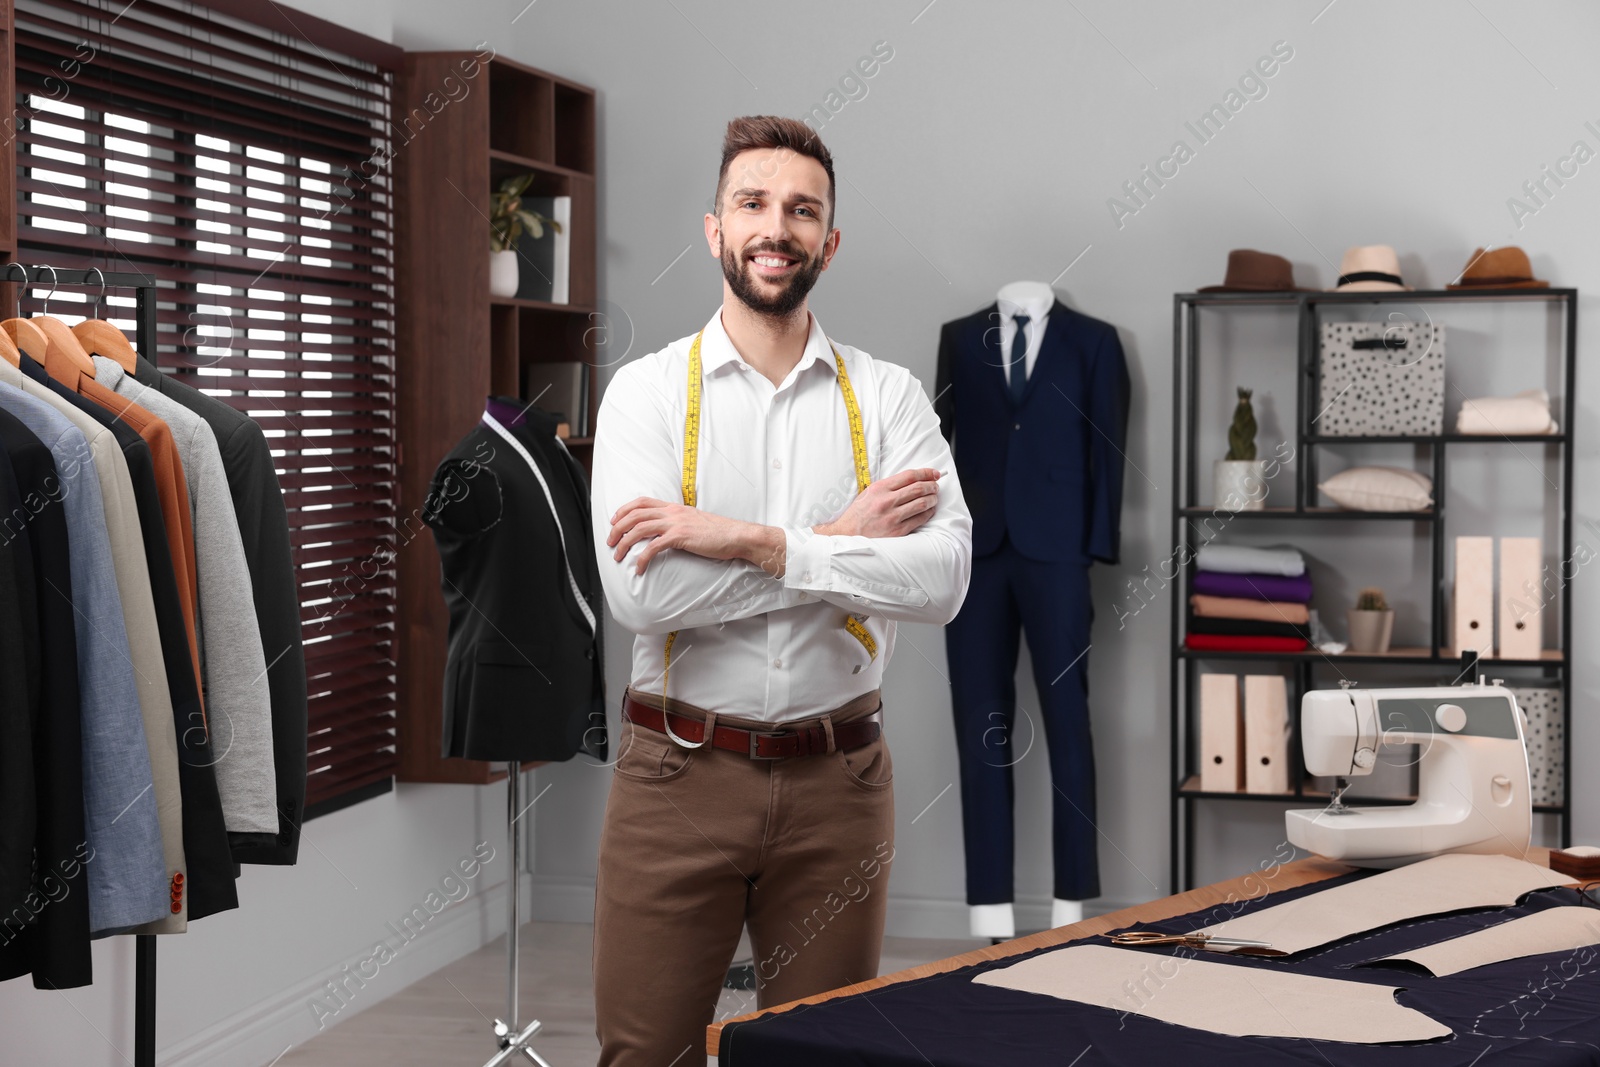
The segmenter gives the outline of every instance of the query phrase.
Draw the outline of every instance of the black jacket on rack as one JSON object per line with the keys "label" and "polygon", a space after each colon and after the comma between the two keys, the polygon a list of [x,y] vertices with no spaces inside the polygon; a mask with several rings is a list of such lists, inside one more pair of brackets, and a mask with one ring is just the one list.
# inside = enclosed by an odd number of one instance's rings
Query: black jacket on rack
{"label": "black jacket on rack", "polygon": [[[33,573],[33,617],[22,622],[37,635],[32,662],[39,664],[37,700],[30,738],[35,802],[29,891],[19,903],[26,925],[0,927],[0,981],[31,972],[37,988],[62,988],[86,985],[91,981],[89,896],[81,851],[86,839],[78,662],[67,527],[50,451],[14,417],[0,410],[0,464],[11,479],[5,494],[19,502],[18,508],[7,508],[5,532],[17,554],[14,564]],[[0,820],[15,821],[17,813],[0,811]],[[0,918],[16,918],[19,909],[13,909]],[[32,559],[20,559],[24,544]],[[25,526],[26,537],[15,536]]]}
{"label": "black jacket on rack", "polygon": [[296,863],[306,790],[308,719],[306,670],[303,651],[298,579],[293,558],[286,510],[267,441],[258,423],[221,401],[177,381],[141,357],[134,372],[135,381],[158,391],[202,417],[216,436],[251,579],[255,612],[268,669],[279,829],[278,835],[229,833],[233,859],[241,863],[287,865]]}
{"label": "black jacket on rack", "polygon": [[603,761],[607,748],[602,641],[604,621],[603,602],[590,525],[587,480],[583,470],[555,434],[556,417],[510,398],[490,398],[488,412],[436,469],[422,517],[433,530],[441,561],[442,587],[451,618],[444,690],[443,755],[482,760],[560,761],[582,752]]}

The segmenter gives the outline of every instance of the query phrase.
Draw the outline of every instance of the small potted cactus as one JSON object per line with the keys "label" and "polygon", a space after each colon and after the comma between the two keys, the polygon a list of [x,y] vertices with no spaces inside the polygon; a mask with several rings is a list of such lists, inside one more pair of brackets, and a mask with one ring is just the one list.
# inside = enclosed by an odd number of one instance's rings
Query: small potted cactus
{"label": "small potted cactus", "polygon": [[1237,387],[1238,400],[1228,432],[1229,448],[1226,458],[1215,461],[1213,473],[1213,503],[1215,507],[1229,512],[1264,510],[1268,487],[1264,472],[1265,463],[1256,459],[1255,438],[1257,427],[1251,402],[1252,390]]}
{"label": "small potted cactus", "polygon": [[1360,590],[1355,608],[1347,610],[1350,651],[1358,653],[1383,654],[1389,650],[1394,620],[1394,611],[1388,607],[1383,591],[1375,586]]}

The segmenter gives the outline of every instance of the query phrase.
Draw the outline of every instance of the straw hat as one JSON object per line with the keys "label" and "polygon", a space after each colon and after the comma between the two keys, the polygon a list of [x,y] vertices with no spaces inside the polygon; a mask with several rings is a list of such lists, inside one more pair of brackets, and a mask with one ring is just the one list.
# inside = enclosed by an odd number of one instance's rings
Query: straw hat
{"label": "straw hat", "polygon": [[1339,280],[1332,291],[1341,292],[1370,291],[1407,291],[1413,288],[1402,283],[1397,255],[1392,247],[1383,245],[1352,247],[1345,252],[1341,262]]}

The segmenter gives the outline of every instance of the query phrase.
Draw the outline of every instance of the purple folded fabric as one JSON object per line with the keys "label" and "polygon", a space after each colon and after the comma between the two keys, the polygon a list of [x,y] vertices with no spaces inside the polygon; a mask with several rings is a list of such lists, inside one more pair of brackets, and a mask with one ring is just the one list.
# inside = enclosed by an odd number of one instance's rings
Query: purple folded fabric
{"label": "purple folded fabric", "polygon": [[1309,603],[1312,597],[1312,584],[1309,574],[1292,577],[1256,574],[1243,574],[1196,571],[1192,591],[1204,595],[1302,603]]}

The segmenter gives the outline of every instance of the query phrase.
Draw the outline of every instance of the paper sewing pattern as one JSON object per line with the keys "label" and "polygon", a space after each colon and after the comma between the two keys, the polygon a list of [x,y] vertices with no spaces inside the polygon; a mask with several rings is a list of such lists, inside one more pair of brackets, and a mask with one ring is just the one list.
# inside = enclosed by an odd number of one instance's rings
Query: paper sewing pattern
{"label": "paper sewing pattern", "polygon": [[1505,855],[1446,854],[1317,892],[1200,930],[1206,934],[1266,941],[1275,948],[1291,954],[1404,921],[1478,907],[1510,906],[1530,891],[1573,883],[1571,878],[1549,869]]}
{"label": "paper sewing pattern", "polygon": [[1483,966],[1539,954],[1577,949],[1600,944],[1600,910],[1584,906],[1564,906],[1545,910],[1465,935],[1368,962],[1404,961],[1419,965],[1436,977],[1442,977]]}
{"label": "paper sewing pattern", "polygon": [[1097,945],[1072,945],[975,976],[976,983],[1109,1008],[1164,1022],[1230,1036],[1255,1036],[1371,1044],[1423,1041],[1451,1036],[1453,1030],[1424,1014],[1395,1002],[1398,987],[1297,974],[1280,968],[1216,963],[1191,957]]}

